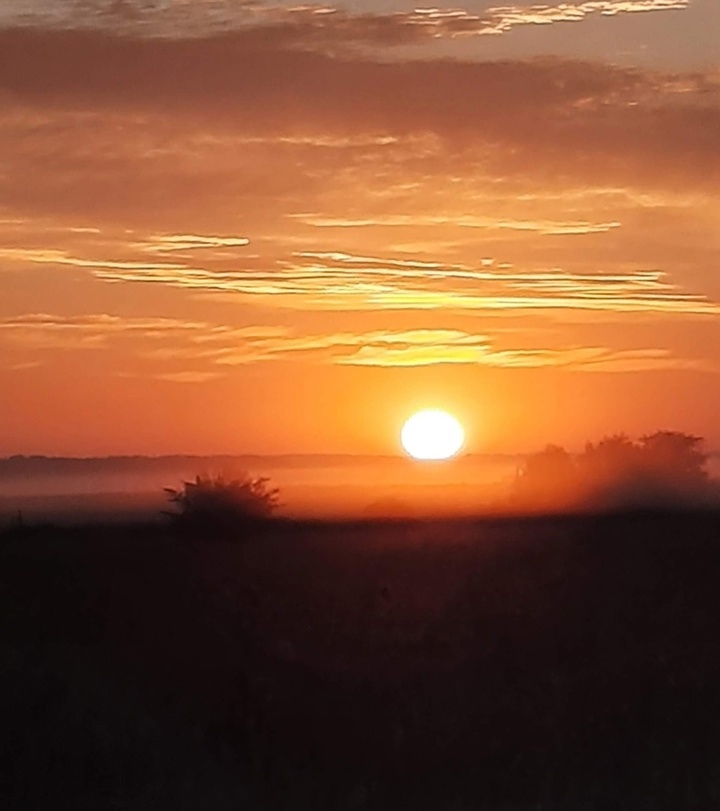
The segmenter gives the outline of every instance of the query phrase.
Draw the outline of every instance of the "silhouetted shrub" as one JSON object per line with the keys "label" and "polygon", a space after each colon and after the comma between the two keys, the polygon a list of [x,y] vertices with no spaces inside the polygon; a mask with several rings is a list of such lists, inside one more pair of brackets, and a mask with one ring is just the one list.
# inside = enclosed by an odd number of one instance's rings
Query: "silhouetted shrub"
{"label": "silhouetted shrub", "polygon": [[185,481],[180,489],[164,488],[176,510],[165,513],[182,529],[218,531],[233,528],[243,524],[267,520],[273,516],[279,506],[279,489],[270,486],[269,479],[245,474],[231,480],[224,476],[198,475],[194,481]]}

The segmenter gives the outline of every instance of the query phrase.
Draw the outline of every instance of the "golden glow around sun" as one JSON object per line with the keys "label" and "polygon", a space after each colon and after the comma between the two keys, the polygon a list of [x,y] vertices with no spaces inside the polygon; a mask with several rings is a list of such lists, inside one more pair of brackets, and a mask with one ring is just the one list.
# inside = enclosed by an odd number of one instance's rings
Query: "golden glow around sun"
{"label": "golden glow around sun", "polygon": [[412,457],[419,460],[438,460],[449,459],[458,453],[464,442],[464,429],[457,419],[447,412],[436,409],[428,409],[416,413],[409,418],[404,425],[401,432],[401,440],[403,448]]}

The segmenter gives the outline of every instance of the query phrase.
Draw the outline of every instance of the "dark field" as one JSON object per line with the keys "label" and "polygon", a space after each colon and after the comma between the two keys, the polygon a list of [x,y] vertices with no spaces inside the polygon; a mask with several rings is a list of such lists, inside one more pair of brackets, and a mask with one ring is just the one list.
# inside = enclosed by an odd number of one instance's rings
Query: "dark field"
{"label": "dark field", "polygon": [[5,809],[329,809],[431,809],[435,811],[718,809],[720,799],[720,514],[679,514],[415,524],[281,524],[254,531],[246,541],[182,542],[160,527],[17,530],[0,537],[2,772],[0,806]]}

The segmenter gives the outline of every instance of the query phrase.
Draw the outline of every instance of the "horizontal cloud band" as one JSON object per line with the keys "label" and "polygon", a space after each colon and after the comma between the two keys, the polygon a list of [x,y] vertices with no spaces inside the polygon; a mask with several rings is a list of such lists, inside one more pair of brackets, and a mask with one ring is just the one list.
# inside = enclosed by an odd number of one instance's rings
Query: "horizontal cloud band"
{"label": "horizontal cloud band", "polygon": [[[48,350],[96,350],[123,343],[152,364],[146,375],[175,382],[204,382],[220,375],[229,367],[272,361],[317,362],[344,365],[390,367],[410,367],[443,364],[469,364],[500,368],[561,368],[573,371],[606,372],[706,368],[702,362],[675,357],[668,350],[652,348],[615,349],[596,346],[570,346],[526,349],[496,348],[494,340],[486,335],[474,335],[460,330],[430,329],[301,335],[280,327],[254,326],[241,328],[165,318],[123,318],[106,314],[72,317],[43,314],[30,314],[0,320],[0,347],[41,351],[46,362]],[[177,362],[194,364],[194,369],[173,369],[168,366]],[[13,363],[18,370],[35,366],[38,362]],[[155,348],[148,349],[148,342],[155,342]]]}

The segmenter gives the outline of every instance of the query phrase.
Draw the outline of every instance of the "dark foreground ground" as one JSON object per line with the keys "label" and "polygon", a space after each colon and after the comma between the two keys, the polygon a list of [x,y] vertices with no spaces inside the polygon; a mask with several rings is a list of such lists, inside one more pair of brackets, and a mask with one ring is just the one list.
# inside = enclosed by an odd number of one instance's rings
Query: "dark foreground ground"
{"label": "dark foreground ground", "polygon": [[257,530],[243,543],[232,541],[181,543],[159,527],[25,530],[0,536],[0,728],[1,742],[0,807],[13,810],[240,809],[366,809],[454,811],[718,809],[720,800],[720,515],[635,516],[444,524],[296,525]]}

